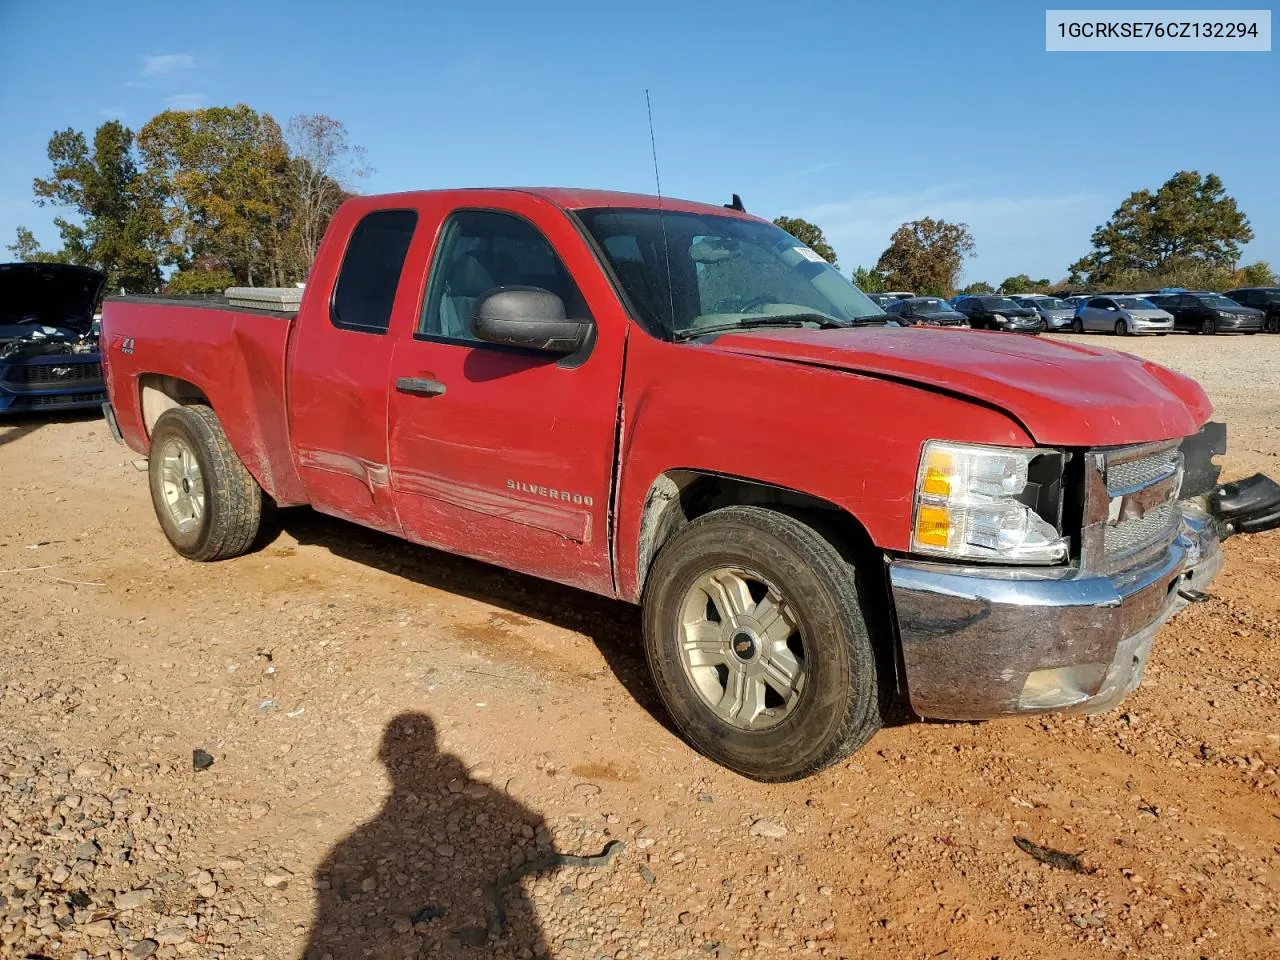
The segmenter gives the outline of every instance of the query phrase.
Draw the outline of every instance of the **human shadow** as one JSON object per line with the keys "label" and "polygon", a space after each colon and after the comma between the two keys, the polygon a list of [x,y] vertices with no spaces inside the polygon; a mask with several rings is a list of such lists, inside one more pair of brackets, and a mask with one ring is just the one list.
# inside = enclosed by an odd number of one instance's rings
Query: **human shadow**
{"label": "human shadow", "polygon": [[277,510],[261,537],[265,544],[280,530],[286,531],[300,543],[321,546],[338,556],[430,587],[476,600],[516,614],[586,635],[594,642],[612,673],[631,697],[669,732],[675,730],[650,679],[644,653],[640,612],[634,605],[415,544],[303,508]]}
{"label": "human shadow", "polygon": [[542,817],[489,784],[471,777],[459,757],[439,752],[434,722],[427,714],[411,712],[396,716],[385,729],[379,754],[393,786],[378,814],[333,847],[315,874],[316,906],[304,960],[417,960],[421,958],[507,958],[548,956],[549,950],[531,905],[511,876],[511,869],[551,850]]}

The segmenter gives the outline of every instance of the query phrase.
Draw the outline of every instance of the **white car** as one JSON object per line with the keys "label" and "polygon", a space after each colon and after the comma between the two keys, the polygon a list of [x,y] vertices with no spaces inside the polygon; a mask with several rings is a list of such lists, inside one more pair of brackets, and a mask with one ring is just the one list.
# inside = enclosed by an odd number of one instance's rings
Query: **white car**
{"label": "white car", "polygon": [[1147,300],[1132,296],[1097,296],[1086,299],[1077,306],[1072,326],[1074,332],[1113,332],[1118,335],[1132,335],[1142,333],[1167,333],[1173,330],[1173,316]]}

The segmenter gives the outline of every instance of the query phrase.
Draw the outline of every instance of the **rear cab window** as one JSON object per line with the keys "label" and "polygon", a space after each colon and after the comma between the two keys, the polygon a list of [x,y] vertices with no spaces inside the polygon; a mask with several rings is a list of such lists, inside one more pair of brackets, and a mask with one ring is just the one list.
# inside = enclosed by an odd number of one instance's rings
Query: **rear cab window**
{"label": "rear cab window", "polygon": [[376,211],[366,214],[353,229],[343,259],[330,304],[330,318],[333,325],[342,329],[375,334],[386,334],[405,259],[418,219],[417,211],[398,209]]}

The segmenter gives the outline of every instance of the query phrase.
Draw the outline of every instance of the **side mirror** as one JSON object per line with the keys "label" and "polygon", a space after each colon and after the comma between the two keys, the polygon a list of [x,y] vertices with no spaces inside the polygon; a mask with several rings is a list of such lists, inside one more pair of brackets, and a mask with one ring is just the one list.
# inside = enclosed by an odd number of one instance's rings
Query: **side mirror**
{"label": "side mirror", "polygon": [[512,286],[496,288],[478,297],[473,307],[471,320],[476,336],[483,341],[552,353],[571,354],[585,345],[593,328],[592,322],[566,319],[564,302],[554,293],[538,287]]}

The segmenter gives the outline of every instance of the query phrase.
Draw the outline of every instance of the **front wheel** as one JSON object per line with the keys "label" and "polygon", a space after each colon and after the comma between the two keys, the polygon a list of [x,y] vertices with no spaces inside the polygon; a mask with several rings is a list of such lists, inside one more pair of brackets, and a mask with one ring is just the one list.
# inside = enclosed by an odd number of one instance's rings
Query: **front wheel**
{"label": "front wheel", "polygon": [[1085,330],[1082,319],[1076,316],[1072,321],[1072,332],[1078,334],[1083,334]]}
{"label": "front wheel", "polygon": [[165,535],[178,553],[192,560],[209,561],[238,556],[248,551],[257,535],[262,511],[262,490],[231,447],[213,410],[201,404],[170,408],[159,417],[152,432],[149,456],[149,482],[153,505]]}
{"label": "front wheel", "polygon": [[1280,334],[1280,313],[1266,318],[1265,325],[1265,332],[1273,334]]}
{"label": "front wheel", "polygon": [[1216,333],[1216,319],[1212,317],[1207,317],[1202,321],[1201,328],[1201,333],[1208,335],[1212,335]]}
{"label": "front wheel", "polygon": [[770,782],[792,781],[819,771],[863,745],[882,725],[890,690],[888,672],[877,660],[860,606],[854,570],[837,549],[810,526],[790,516],[758,507],[727,507],[702,516],[675,534],[660,552],[647,581],[644,602],[644,632],[647,658],[658,690],[680,733],[697,749],[715,761],[752,779]]}
{"label": "front wheel", "polygon": [[1126,336],[1129,332],[1126,322],[1123,320],[1117,320],[1115,325],[1114,332],[1117,336]]}

